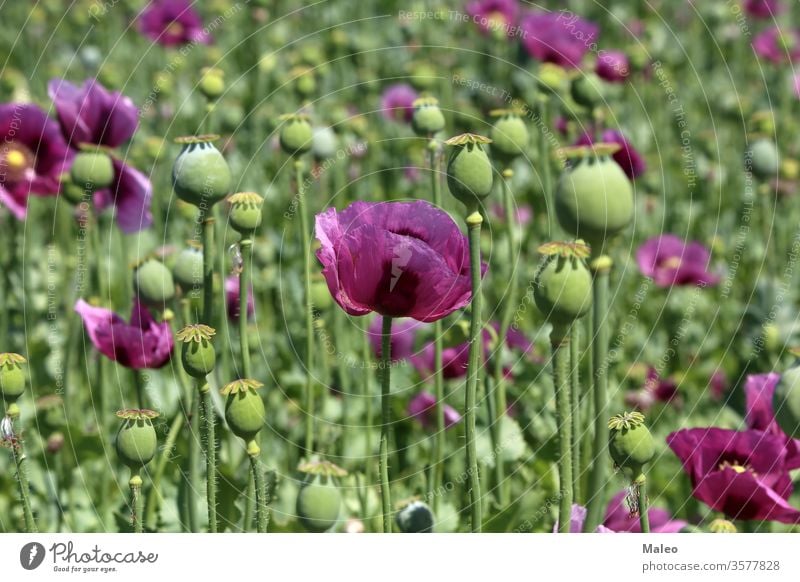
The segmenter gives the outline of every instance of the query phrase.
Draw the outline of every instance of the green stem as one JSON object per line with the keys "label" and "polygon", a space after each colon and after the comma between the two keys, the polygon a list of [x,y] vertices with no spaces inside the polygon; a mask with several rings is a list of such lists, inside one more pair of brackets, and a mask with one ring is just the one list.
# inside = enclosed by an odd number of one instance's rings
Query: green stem
{"label": "green stem", "polygon": [[580,325],[574,324],[571,329],[570,342],[570,378],[572,441],[571,446],[572,466],[573,498],[578,502],[581,498],[581,445],[580,447],[582,425],[580,411]]}
{"label": "green stem", "polygon": [[251,239],[247,238],[241,240],[239,244],[242,258],[242,264],[240,276],[239,297],[239,334],[241,358],[241,378],[251,378],[251,372],[249,346],[249,342],[247,329],[248,317],[248,297],[250,285],[250,277],[252,254],[252,247],[253,243]]}
{"label": "green stem", "polygon": [[208,213],[203,220],[203,298],[203,323],[211,327],[214,327],[213,317],[214,313],[213,307],[214,291],[213,287],[214,271],[214,240],[215,220],[208,209]]}
{"label": "green stem", "polygon": [[[374,462],[372,456],[374,452],[372,440],[374,421],[372,385],[372,374],[363,374],[362,392],[362,396],[366,411],[366,423],[365,448],[367,455],[367,461],[365,464],[365,473],[364,478],[366,487],[372,487],[374,483],[373,470],[374,472]],[[370,362],[371,352],[371,347],[367,333],[362,333],[362,351],[363,365],[366,370]],[[366,519],[366,504],[361,509]]]}
{"label": "green stem", "polygon": [[186,503],[189,531],[193,533],[199,532],[199,522],[197,512],[197,506],[196,497],[199,490],[200,476],[200,460],[201,448],[198,442],[200,431],[200,413],[199,394],[191,401],[191,413],[190,432],[188,446],[188,478],[186,496]]}
{"label": "green stem", "polygon": [[255,484],[253,479],[248,479],[248,485],[246,493],[245,506],[242,531],[245,532],[249,532],[253,522],[253,514],[255,503],[255,499],[257,494]]}
{"label": "green stem", "polygon": [[142,480],[137,470],[131,477],[129,482],[131,497],[131,523],[135,533],[143,533],[144,500],[142,490]]}
{"label": "green stem", "polygon": [[154,530],[157,528],[156,512],[162,499],[160,492],[160,484],[168,463],[171,459],[175,444],[184,424],[185,418],[185,413],[181,410],[175,416],[168,432],[166,441],[154,473],[152,480],[151,494],[147,501],[145,519],[149,529]]}
{"label": "green stem", "polygon": [[638,506],[641,531],[643,533],[650,533],[650,525],[649,520],[647,498],[646,477],[642,474],[635,485],[637,487],[638,497]]}
{"label": "green stem", "polygon": [[200,414],[203,424],[203,439],[204,451],[206,462],[207,498],[209,533],[217,533],[216,471],[216,458],[215,413],[211,399],[210,388],[207,383],[203,382],[199,385],[200,399]]}
{"label": "green stem", "polygon": [[304,285],[305,305],[304,310],[306,341],[305,365],[306,369],[305,400],[305,450],[307,455],[311,455],[314,445],[314,429],[315,425],[314,408],[313,362],[314,356],[313,308],[311,290],[311,254],[308,211],[305,190],[303,184],[303,162],[295,158],[294,165],[296,186],[299,208],[302,238],[301,242],[304,265]]}
{"label": "green stem", "polygon": [[384,316],[382,322],[382,336],[380,365],[381,377],[381,406],[382,418],[380,444],[380,479],[382,506],[383,533],[392,533],[392,519],[391,496],[388,472],[389,452],[389,435],[391,419],[390,387],[391,361],[391,339],[392,317]]}
{"label": "green stem", "polygon": [[573,499],[572,453],[572,426],[570,388],[570,330],[560,325],[554,325],[551,335],[554,386],[556,402],[556,415],[559,446],[558,472],[559,476],[559,494],[558,533],[570,533],[571,517],[571,510]]}
{"label": "green stem", "polygon": [[26,533],[37,533],[38,531],[31,507],[30,498],[30,490],[27,475],[27,458],[24,452],[22,441],[19,440],[11,446],[12,455],[16,466],[17,479],[23,511]]}
{"label": "green stem", "polygon": [[607,365],[609,338],[608,319],[608,307],[609,273],[612,263],[610,257],[603,255],[591,261],[594,273],[592,323],[592,388],[594,404],[594,437],[591,460],[592,464],[589,490],[587,494],[587,515],[584,526],[584,531],[593,533],[602,520],[602,512],[605,506],[605,492],[607,484],[607,420],[608,416],[607,377]]}
{"label": "green stem", "polygon": [[547,207],[548,234],[551,239],[555,236],[556,229],[554,199],[552,188],[552,171],[550,159],[550,145],[548,139],[550,124],[549,97],[542,95],[540,102],[540,142],[539,146],[541,159],[540,160],[542,168],[542,182],[544,195]]}
{"label": "green stem", "polygon": [[268,520],[268,506],[266,482],[261,464],[258,457],[260,450],[253,440],[248,446],[252,479],[256,497],[256,511],[257,533],[266,533]]}
{"label": "green stem", "polygon": [[471,519],[471,528],[473,532],[480,532],[482,525],[482,514],[476,440],[476,399],[480,358],[482,347],[482,327],[481,264],[480,241],[482,216],[476,209],[467,218],[469,233],[472,296],[471,307],[470,336],[465,401],[465,442],[469,488]]}

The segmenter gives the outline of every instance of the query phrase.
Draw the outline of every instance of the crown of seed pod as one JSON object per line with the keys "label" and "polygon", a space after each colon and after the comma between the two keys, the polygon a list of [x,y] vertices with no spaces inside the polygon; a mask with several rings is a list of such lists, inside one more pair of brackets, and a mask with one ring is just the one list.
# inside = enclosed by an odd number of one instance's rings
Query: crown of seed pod
{"label": "crown of seed pod", "polygon": [[748,156],[753,174],[761,180],[774,178],[778,175],[780,164],[780,157],[779,152],[773,140],[763,138],[759,138],[753,142],[748,151]]}
{"label": "crown of seed pod", "polygon": [[175,143],[182,144],[182,149],[175,161],[172,172],[173,187],[178,197],[187,202],[201,208],[209,207],[221,200],[229,193],[232,180],[230,169],[225,159],[213,143],[220,136],[212,135],[204,135],[178,138]]}
{"label": "crown of seed pod", "polygon": [[433,533],[434,517],[432,511],[428,505],[419,500],[415,500],[407,504],[396,514],[396,522],[401,532],[406,533]]}
{"label": "crown of seed pod", "polygon": [[418,135],[426,137],[431,136],[444,129],[445,125],[445,118],[438,104],[438,100],[433,97],[423,97],[416,99],[413,103],[414,110],[412,118],[412,127]]}
{"label": "crown of seed pod", "polygon": [[501,109],[490,112],[491,116],[497,118],[491,130],[490,136],[492,140],[492,152],[506,159],[511,159],[523,153],[528,146],[530,137],[527,125],[523,119],[524,111],[516,109]]}
{"label": "crown of seed pod", "polygon": [[175,286],[171,271],[160,261],[154,258],[147,258],[135,268],[133,280],[135,292],[142,302],[157,308],[164,309],[166,304],[174,298],[175,292]]}
{"label": "crown of seed pod", "polygon": [[591,251],[589,246],[579,240],[575,242],[552,242],[541,245],[537,250],[546,257],[535,278],[534,299],[538,309],[555,325],[566,325],[585,315],[590,310],[592,299],[592,278],[585,262]]}
{"label": "crown of seed pod", "polygon": [[348,474],[345,470],[327,461],[313,461],[299,465],[298,470],[307,475],[298,493],[296,504],[296,512],[303,527],[310,532],[319,533],[327,531],[333,527],[338,520],[341,506],[341,494],[334,481],[334,477],[342,477]]}
{"label": "crown of seed pod", "polygon": [[304,114],[286,114],[279,117],[282,122],[280,133],[280,144],[285,153],[291,156],[298,156],[307,152],[311,149],[313,142],[313,130],[310,124],[308,115]]}
{"label": "crown of seed pod", "polygon": [[157,435],[152,420],[158,417],[160,413],[145,409],[128,409],[118,411],[116,414],[123,422],[116,436],[116,451],[121,461],[133,470],[137,470],[150,462],[157,452]]}
{"label": "crown of seed pod", "polygon": [[215,334],[215,329],[203,324],[191,324],[178,331],[176,335],[177,339],[183,343],[181,353],[181,361],[185,371],[191,376],[197,378],[203,378],[214,370],[216,358],[216,354],[212,339]]}
{"label": "crown of seed pod", "polygon": [[479,207],[481,201],[488,196],[491,191],[493,183],[493,176],[492,165],[483,146],[492,142],[489,138],[473,134],[465,133],[451,138],[445,141],[445,145],[452,146],[453,150],[447,166],[447,184],[452,195],[466,206],[470,213]]}
{"label": "crown of seed pod", "polygon": [[256,193],[252,192],[239,192],[228,197],[230,208],[229,218],[231,226],[237,231],[243,235],[249,236],[260,226],[262,218],[262,206],[264,199]]}
{"label": "crown of seed pod", "polygon": [[222,69],[213,67],[205,67],[201,70],[202,76],[199,83],[199,88],[203,95],[210,101],[216,100],[224,93],[225,89],[224,71]]}
{"label": "crown of seed pod", "polygon": [[560,177],[555,194],[555,211],[560,224],[571,235],[585,240],[599,251],[605,240],[618,233],[630,224],[634,213],[634,204],[632,184],[622,169],[610,156],[620,148],[619,144],[595,144],[591,146],[564,147],[560,152],[571,161]]}
{"label": "crown of seed pod", "polygon": [[73,183],[85,191],[92,192],[109,187],[113,182],[115,173],[111,156],[108,149],[98,146],[83,146],[74,159],[70,171],[70,176]]}
{"label": "crown of seed pod", "polygon": [[800,438],[800,349],[794,348],[789,351],[797,358],[792,366],[783,373],[775,389],[773,397],[773,408],[776,420],[784,433],[793,438]]}
{"label": "crown of seed pod", "polygon": [[3,399],[7,403],[14,403],[25,392],[26,379],[22,364],[26,364],[26,359],[21,355],[14,353],[2,353],[0,356],[0,393]]}
{"label": "crown of seed pod", "polygon": [[177,255],[172,272],[174,280],[186,291],[193,289],[201,289],[203,284],[203,255],[202,246],[193,241],[189,241],[186,247]]}
{"label": "crown of seed pod", "polygon": [[626,412],[613,416],[609,421],[609,452],[616,466],[623,470],[634,482],[642,475],[644,465],[650,462],[655,457],[655,441],[644,423],[645,416],[638,412]]}
{"label": "crown of seed pod", "polygon": [[261,382],[251,379],[239,379],[225,385],[220,391],[222,395],[226,396],[225,413],[226,420],[233,433],[249,444],[265,424],[266,418],[264,403],[257,390],[263,386]]}

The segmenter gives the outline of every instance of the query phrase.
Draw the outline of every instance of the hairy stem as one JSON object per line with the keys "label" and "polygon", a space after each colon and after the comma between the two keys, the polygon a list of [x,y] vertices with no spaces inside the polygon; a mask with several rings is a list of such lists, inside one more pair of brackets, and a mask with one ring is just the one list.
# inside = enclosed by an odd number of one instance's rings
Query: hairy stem
{"label": "hairy stem", "polygon": [[381,376],[381,411],[380,464],[380,479],[382,506],[383,533],[392,533],[392,519],[391,496],[388,467],[389,459],[389,435],[391,422],[390,382],[391,368],[391,340],[392,318],[384,315],[382,322],[380,370]]}
{"label": "hairy stem", "polygon": [[558,533],[569,533],[571,522],[571,510],[573,499],[572,454],[572,427],[570,385],[570,330],[564,326],[554,325],[551,337],[554,387],[556,402],[556,416],[559,447],[558,469],[559,481],[559,490]]}

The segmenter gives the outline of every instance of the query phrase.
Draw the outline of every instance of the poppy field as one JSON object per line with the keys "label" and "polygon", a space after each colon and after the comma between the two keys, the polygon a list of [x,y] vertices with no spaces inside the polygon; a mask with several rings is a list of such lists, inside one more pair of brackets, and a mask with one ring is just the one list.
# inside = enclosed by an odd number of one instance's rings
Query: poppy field
{"label": "poppy field", "polygon": [[656,0],[637,2],[482,0],[293,3],[285,0],[15,0],[0,5],[0,532],[629,533],[780,533],[800,531],[800,354],[800,206],[800,72],[800,9],[794,0]]}

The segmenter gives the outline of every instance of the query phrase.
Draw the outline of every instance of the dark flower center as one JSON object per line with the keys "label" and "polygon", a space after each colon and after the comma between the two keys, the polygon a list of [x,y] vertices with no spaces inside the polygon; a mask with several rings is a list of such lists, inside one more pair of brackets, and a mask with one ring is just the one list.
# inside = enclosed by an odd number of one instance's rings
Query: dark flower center
{"label": "dark flower center", "polygon": [[12,141],[13,142],[0,144],[0,183],[16,183],[22,181],[29,175],[35,164],[35,156],[27,147],[20,143]]}

